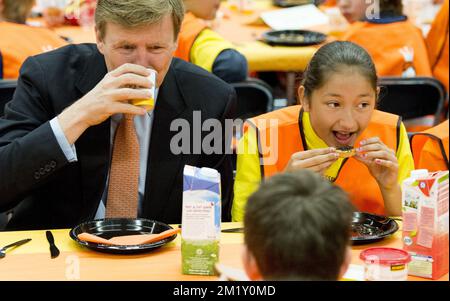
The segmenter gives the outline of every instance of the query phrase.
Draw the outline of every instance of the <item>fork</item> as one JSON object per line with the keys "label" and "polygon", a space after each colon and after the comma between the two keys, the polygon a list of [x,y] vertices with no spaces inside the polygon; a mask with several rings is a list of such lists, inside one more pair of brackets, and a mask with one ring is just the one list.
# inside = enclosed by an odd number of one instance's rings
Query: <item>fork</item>
{"label": "fork", "polygon": [[10,244],[0,249],[0,258],[4,258],[6,255],[6,250],[13,247],[17,247],[26,243],[32,240],[30,239],[24,239]]}

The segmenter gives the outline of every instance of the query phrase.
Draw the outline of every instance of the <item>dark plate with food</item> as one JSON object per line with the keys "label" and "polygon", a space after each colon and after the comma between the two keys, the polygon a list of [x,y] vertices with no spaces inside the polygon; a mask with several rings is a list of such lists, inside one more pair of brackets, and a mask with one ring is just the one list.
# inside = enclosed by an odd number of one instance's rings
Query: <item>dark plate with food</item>
{"label": "dark plate with food", "polygon": [[397,222],[391,218],[379,215],[372,214],[363,212],[354,212],[352,222],[352,235],[351,239],[354,245],[371,243],[378,241],[391,235],[396,232],[399,228]]}
{"label": "dark plate with food", "polygon": [[127,218],[109,218],[85,222],[71,229],[69,234],[72,239],[80,245],[96,251],[108,253],[121,254],[133,254],[149,252],[163,246],[175,239],[177,235],[175,233],[174,235],[158,241],[150,243],[135,245],[109,245],[100,243],[96,243],[82,240],[79,237],[80,234],[85,233],[91,234],[100,237],[100,239],[109,239],[113,237],[136,235],[158,234],[173,228],[167,224],[157,221],[139,218],[135,219]]}
{"label": "dark plate with food", "polygon": [[270,45],[279,46],[303,46],[314,45],[322,43],[326,40],[327,36],[324,34],[319,32],[304,30],[274,30],[266,32],[262,35],[262,41]]}
{"label": "dark plate with food", "polygon": [[314,4],[314,1],[312,0],[273,0],[273,3],[275,6],[284,7],[284,8],[308,4]]}

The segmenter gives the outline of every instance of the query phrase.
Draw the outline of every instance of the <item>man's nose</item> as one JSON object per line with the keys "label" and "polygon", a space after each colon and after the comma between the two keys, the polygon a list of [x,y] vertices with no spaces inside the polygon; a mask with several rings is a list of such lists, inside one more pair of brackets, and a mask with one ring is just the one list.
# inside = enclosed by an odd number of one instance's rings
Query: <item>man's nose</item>
{"label": "man's nose", "polygon": [[147,50],[145,49],[138,49],[134,58],[134,62],[132,63],[143,66],[147,68],[150,67],[149,64],[149,54]]}

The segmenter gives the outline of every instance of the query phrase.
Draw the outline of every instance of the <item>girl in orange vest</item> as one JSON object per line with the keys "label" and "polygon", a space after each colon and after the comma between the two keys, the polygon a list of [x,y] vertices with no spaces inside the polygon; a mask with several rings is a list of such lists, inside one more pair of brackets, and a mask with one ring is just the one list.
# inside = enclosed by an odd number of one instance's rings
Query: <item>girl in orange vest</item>
{"label": "girl in orange vest", "polygon": [[414,166],[406,131],[399,116],[375,110],[378,93],[376,69],[368,53],[356,44],[348,42],[332,42],[321,47],[313,57],[307,68],[299,93],[300,105],[287,107],[251,119],[246,123],[244,137],[239,141],[232,216],[234,221],[242,220],[246,201],[249,195],[258,187],[258,183],[264,178],[280,172],[301,169],[309,169],[319,173],[345,190],[358,210],[382,215],[401,215],[401,193],[400,184],[410,173]]}
{"label": "girl in orange vest", "polygon": [[407,18],[402,12],[402,0],[380,0],[378,6],[372,1],[368,3],[364,0],[339,0],[338,5],[343,15],[351,24],[346,33],[342,36],[342,40],[351,41],[365,48],[372,57],[376,65],[379,76],[400,76],[404,77],[425,76],[431,76],[431,70],[426,47],[422,33],[414,24],[407,20]]}
{"label": "girl in orange vest", "polygon": [[248,66],[246,58],[234,48],[231,42],[226,40],[210,28],[205,21],[215,19],[217,11],[220,6],[220,0],[184,0],[185,7],[187,12],[181,26],[178,42],[178,47],[174,54],[177,57],[197,65],[210,72],[227,82],[238,82],[246,79],[248,71]]}
{"label": "girl in orange vest", "polygon": [[411,138],[411,146],[416,169],[427,169],[430,171],[434,171],[449,170],[449,121],[447,120],[428,130],[414,134]]}

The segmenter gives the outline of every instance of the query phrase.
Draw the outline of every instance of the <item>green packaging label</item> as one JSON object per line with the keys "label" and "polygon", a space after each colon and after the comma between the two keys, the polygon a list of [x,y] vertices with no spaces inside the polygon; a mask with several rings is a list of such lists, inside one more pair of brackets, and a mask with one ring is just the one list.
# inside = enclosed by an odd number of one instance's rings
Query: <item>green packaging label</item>
{"label": "green packaging label", "polygon": [[219,256],[219,240],[205,240],[201,241],[197,240],[188,240],[182,239],[181,247],[182,257],[182,274],[209,275],[215,275],[214,269],[214,265],[218,262]]}

